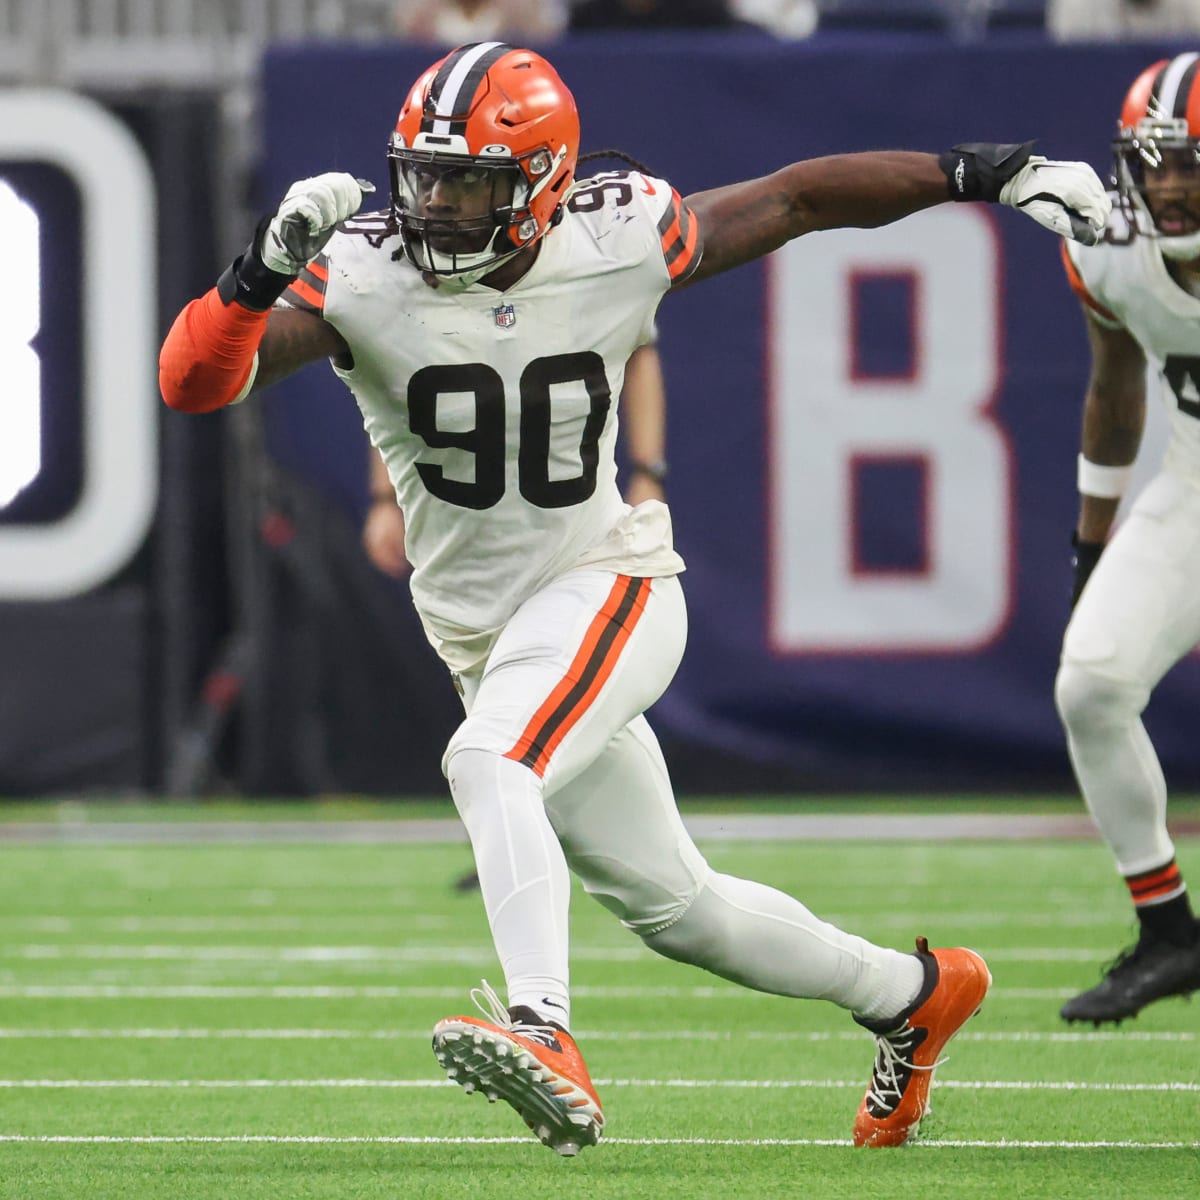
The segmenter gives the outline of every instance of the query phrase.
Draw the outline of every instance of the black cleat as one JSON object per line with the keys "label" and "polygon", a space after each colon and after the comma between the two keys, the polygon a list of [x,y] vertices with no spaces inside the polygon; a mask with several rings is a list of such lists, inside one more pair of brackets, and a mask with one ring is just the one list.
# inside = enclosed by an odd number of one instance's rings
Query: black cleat
{"label": "black cleat", "polygon": [[1101,982],[1095,987],[1069,1000],[1061,1010],[1060,1016],[1068,1022],[1089,1021],[1097,1025],[1107,1022],[1118,1022],[1134,1016],[1150,1003],[1171,996],[1186,996],[1200,989],[1200,938],[1187,947],[1163,939],[1148,937],[1144,932],[1136,944],[1122,952],[1106,970]]}

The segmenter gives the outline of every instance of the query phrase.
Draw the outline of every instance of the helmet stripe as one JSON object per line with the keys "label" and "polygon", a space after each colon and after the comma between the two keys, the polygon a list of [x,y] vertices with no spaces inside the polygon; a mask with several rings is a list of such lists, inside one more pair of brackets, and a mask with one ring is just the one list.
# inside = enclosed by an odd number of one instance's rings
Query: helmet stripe
{"label": "helmet stripe", "polygon": [[1192,120],[1196,115],[1196,87],[1197,79],[1200,74],[1200,55],[1195,55],[1195,59],[1181,80],[1174,111],[1176,116],[1188,120],[1190,130],[1195,128]]}
{"label": "helmet stripe", "polygon": [[489,68],[512,49],[508,44],[493,41],[478,43],[461,48],[446,58],[431,84],[428,103],[422,117],[421,131],[440,135],[465,134],[466,122],[475,95]]}
{"label": "helmet stripe", "polygon": [[1149,107],[1149,116],[1164,118],[1186,117],[1188,99],[1196,74],[1200,53],[1191,52],[1177,56],[1165,65],[1155,82]]}

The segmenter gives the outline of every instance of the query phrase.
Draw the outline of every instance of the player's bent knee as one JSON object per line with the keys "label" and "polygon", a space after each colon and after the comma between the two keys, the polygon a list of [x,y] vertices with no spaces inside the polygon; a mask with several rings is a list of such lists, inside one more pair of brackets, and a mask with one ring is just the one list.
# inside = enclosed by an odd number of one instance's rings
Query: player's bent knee
{"label": "player's bent knee", "polygon": [[449,780],[451,775],[451,759],[465,751],[499,755],[502,751],[496,742],[495,736],[485,727],[484,723],[468,716],[458,727],[448,742],[442,758],[441,767],[443,775]]}
{"label": "player's bent knee", "polygon": [[453,739],[443,758],[443,767],[455,806],[470,831],[472,812],[492,806],[497,798],[505,802],[523,798],[534,798],[540,803],[540,783],[526,765],[514,761],[491,749],[484,749],[469,745],[455,745]]}
{"label": "player's bent knee", "polygon": [[659,878],[652,878],[615,858],[573,853],[566,846],[571,867],[579,877],[586,891],[619,919],[625,927],[645,939],[663,928],[677,923],[689,909],[702,886],[702,880],[691,871],[665,872]]}
{"label": "player's bent knee", "polygon": [[1056,708],[1064,725],[1073,732],[1080,733],[1109,729],[1136,719],[1145,705],[1145,689],[1136,685],[1115,680],[1099,673],[1080,663],[1064,659],[1056,676],[1054,692]]}

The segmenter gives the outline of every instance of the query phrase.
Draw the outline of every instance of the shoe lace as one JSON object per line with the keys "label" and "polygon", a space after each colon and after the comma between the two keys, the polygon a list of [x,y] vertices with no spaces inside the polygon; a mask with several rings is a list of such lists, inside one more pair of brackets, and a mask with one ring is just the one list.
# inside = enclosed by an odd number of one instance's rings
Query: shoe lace
{"label": "shoe lace", "polygon": [[913,1053],[919,1043],[915,1029],[906,1022],[895,1030],[876,1036],[877,1052],[871,1082],[868,1088],[866,1100],[882,1113],[890,1114],[899,1105],[913,1071],[931,1071],[946,1061],[944,1057],[929,1065],[918,1065],[913,1060]]}
{"label": "shoe lace", "polygon": [[1109,962],[1102,967],[1101,976],[1104,979],[1120,976],[1138,964],[1150,947],[1151,939],[1143,932],[1134,944],[1122,950]]}
{"label": "shoe lace", "polygon": [[471,989],[470,997],[478,1009],[488,1021],[512,1033],[553,1049],[558,1049],[556,1027],[540,1021],[536,1023],[514,1018],[497,993],[486,980],[482,980],[480,987]]}

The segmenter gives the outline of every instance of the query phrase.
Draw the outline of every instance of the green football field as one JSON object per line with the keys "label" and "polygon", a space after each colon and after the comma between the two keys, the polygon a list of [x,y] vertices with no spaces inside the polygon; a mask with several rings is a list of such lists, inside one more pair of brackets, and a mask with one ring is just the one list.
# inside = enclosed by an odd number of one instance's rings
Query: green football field
{"label": "green football field", "polygon": [[[607,1111],[606,1141],[567,1161],[535,1142],[513,1111],[447,1084],[430,1051],[428,1031],[439,1017],[472,1010],[467,992],[483,978],[501,986],[479,897],[450,886],[469,861],[460,841],[405,841],[401,827],[369,825],[379,810],[363,806],[360,841],[319,810],[277,810],[278,837],[259,825],[228,841],[171,809],[176,831],[128,829],[90,844],[12,834],[39,812],[0,809],[0,923],[0,1197],[27,1200],[275,1200],[469,1197],[478,1200],[836,1197],[1200,1197],[1200,1002],[1164,1001],[1118,1030],[1066,1028],[1056,1014],[1063,999],[1095,981],[1103,963],[1131,939],[1131,915],[1105,850],[1093,837],[860,840],[874,817],[846,804],[848,838],[703,841],[714,866],[781,886],[839,925],[906,950],[919,933],[935,944],[969,944],[987,957],[996,982],[982,1012],[949,1047],[921,1142],[899,1150],[854,1150],[850,1125],[871,1067],[873,1040],[832,1004],[761,996],[653,955],[580,891],[573,904],[574,1028]],[[1200,839],[1179,837],[1179,862],[1200,888]],[[236,823],[262,810],[218,810]],[[446,817],[444,805],[414,815]]]}

